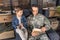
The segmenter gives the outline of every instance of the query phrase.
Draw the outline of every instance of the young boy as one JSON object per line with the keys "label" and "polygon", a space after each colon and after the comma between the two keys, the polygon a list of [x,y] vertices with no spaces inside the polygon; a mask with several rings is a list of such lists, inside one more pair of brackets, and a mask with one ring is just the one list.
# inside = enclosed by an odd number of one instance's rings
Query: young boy
{"label": "young boy", "polygon": [[20,36],[22,40],[27,40],[27,30],[26,29],[27,25],[27,21],[25,17],[23,15],[23,8],[21,7],[17,7],[16,9],[15,7],[16,14],[13,18],[12,23],[12,25],[17,34],[19,34],[19,36]]}

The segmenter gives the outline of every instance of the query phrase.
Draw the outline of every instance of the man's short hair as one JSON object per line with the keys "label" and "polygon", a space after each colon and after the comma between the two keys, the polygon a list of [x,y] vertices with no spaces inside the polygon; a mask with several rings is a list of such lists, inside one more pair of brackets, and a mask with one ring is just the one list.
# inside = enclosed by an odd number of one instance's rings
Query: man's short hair
{"label": "man's short hair", "polygon": [[32,10],[33,12],[32,7],[37,7],[38,9],[38,5],[33,4],[31,7],[31,12]]}
{"label": "man's short hair", "polygon": [[32,5],[30,6],[32,7],[37,7],[39,6],[34,4]]}

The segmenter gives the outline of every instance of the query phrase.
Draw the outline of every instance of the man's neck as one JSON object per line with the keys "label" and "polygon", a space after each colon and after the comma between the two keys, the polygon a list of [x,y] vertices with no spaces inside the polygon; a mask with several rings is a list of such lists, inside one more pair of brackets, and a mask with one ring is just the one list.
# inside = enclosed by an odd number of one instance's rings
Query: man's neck
{"label": "man's neck", "polygon": [[39,15],[37,14],[33,15],[35,16]]}

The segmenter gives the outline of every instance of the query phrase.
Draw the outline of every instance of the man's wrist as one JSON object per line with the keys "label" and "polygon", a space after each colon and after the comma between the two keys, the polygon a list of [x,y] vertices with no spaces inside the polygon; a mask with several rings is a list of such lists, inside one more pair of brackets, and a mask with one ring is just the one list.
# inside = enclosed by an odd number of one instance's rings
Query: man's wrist
{"label": "man's wrist", "polygon": [[41,32],[42,32],[41,28],[40,31]]}

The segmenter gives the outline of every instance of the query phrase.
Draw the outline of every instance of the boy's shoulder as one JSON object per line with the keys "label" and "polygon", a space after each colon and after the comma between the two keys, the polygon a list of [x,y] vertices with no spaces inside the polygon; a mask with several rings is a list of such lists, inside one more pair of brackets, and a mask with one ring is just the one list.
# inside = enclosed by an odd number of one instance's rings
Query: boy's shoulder
{"label": "boy's shoulder", "polygon": [[15,15],[12,17],[12,21],[15,21],[17,18]]}
{"label": "boy's shoulder", "polygon": [[17,16],[13,15],[13,19],[17,18],[15,17]]}

